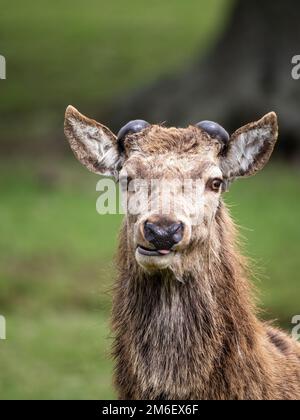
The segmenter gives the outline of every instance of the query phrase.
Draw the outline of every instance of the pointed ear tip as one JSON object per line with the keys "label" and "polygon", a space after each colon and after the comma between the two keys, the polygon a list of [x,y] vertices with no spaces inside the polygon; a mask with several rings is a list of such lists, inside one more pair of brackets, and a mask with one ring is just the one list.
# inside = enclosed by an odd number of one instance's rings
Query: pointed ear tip
{"label": "pointed ear tip", "polygon": [[277,112],[272,111],[270,112],[263,117],[263,120],[267,120],[274,124],[277,124],[278,122],[278,117],[276,113]]}
{"label": "pointed ear tip", "polygon": [[71,117],[78,116],[80,114],[78,110],[74,107],[71,105],[69,105],[66,109],[65,114],[65,118],[67,119]]}
{"label": "pointed ear tip", "polygon": [[76,117],[78,118],[79,113],[76,108],[72,107],[74,106],[69,105],[66,109],[65,113],[64,126],[64,131],[66,138],[67,136],[68,141],[72,135],[72,128],[73,124],[72,122],[72,118]]}

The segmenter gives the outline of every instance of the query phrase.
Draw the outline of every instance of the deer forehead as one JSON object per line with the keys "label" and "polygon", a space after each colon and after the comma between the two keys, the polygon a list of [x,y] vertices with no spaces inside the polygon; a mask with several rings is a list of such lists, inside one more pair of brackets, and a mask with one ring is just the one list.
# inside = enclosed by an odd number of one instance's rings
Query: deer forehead
{"label": "deer forehead", "polygon": [[127,175],[143,178],[184,178],[189,177],[196,178],[200,178],[204,176],[221,176],[222,174],[219,168],[219,161],[220,143],[211,139],[207,134],[194,127],[190,127],[186,129],[168,128],[157,126],[152,126],[140,133],[130,135],[126,138],[125,143],[126,158],[123,170],[129,174]]}
{"label": "deer forehead", "polygon": [[131,156],[133,153],[138,152],[144,156],[157,155],[162,155],[170,153],[177,156],[188,155],[198,155],[203,157],[208,156],[212,159],[217,157],[221,149],[221,145],[217,140],[213,140],[207,133],[193,126],[184,129],[174,128],[168,128],[156,125],[154,125],[141,132],[127,136],[124,144],[127,157]]}
{"label": "deer forehead", "polygon": [[125,163],[121,173],[121,177],[126,176],[131,178],[150,179],[164,179],[162,180],[171,179],[182,180],[191,179],[195,180],[199,179],[222,178],[222,172],[218,164],[218,160],[213,153],[208,153],[201,155],[181,155],[179,156],[174,152],[158,155],[144,155],[138,152],[132,154]]}

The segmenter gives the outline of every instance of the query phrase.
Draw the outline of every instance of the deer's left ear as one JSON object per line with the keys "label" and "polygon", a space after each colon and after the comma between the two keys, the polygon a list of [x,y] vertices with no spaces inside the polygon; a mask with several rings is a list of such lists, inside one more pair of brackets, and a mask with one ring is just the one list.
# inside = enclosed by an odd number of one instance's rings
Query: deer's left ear
{"label": "deer's left ear", "polygon": [[268,114],[258,121],[247,125],[241,128],[233,134],[229,142],[225,155],[220,158],[221,169],[226,179],[231,180],[237,177],[249,176],[253,175],[262,169],[267,163],[272,153],[278,137],[278,126],[277,115],[273,112]]}

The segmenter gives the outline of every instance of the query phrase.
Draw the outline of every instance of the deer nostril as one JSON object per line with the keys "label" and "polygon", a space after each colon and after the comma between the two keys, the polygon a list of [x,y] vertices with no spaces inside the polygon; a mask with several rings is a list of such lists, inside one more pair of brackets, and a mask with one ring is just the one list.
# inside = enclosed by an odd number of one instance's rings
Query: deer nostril
{"label": "deer nostril", "polygon": [[182,223],[174,225],[173,225],[172,229],[174,233],[173,234],[173,239],[175,244],[177,244],[181,242],[183,238],[183,232],[184,228]]}
{"label": "deer nostril", "polygon": [[176,234],[182,227],[182,223],[175,223],[171,225],[166,229],[172,234]]}
{"label": "deer nostril", "polygon": [[151,242],[158,236],[162,236],[164,232],[163,231],[160,227],[154,224],[146,222],[145,225],[144,229],[145,237],[149,242]]}

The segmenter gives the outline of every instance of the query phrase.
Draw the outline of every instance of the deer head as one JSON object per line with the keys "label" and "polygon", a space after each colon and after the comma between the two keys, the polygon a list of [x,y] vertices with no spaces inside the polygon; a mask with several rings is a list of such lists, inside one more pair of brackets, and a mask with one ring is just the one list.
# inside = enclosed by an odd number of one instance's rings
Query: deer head
{"label": "deer head", "polygon": [[[207,240],[222,200],[222,194],[230,183],[237,178],[254,175],[266,165],[274,148],[278,135],[277,117],[275,113],[270,113],[258,121],[242,127],[231,136],[218,124],[206,121],[184,129],[168,128],[158,125],[152,125],[142,120],[132,121],[120,130],[119,134],[115,135],[105,126],[80,114],[76,109],[71,106],[67,108],[65,119],[65,134],[77,159],[91,171],[97,174],[114,177],[121,185],[126,195],[127,202],[139,202],[138,211],[127,213],[128,239],[130,251],[139,265],[146,270],[163,270],[171,267],[176,258],[177,262],[193,248]],[[167,212],[164,205],[168,201]]]}

